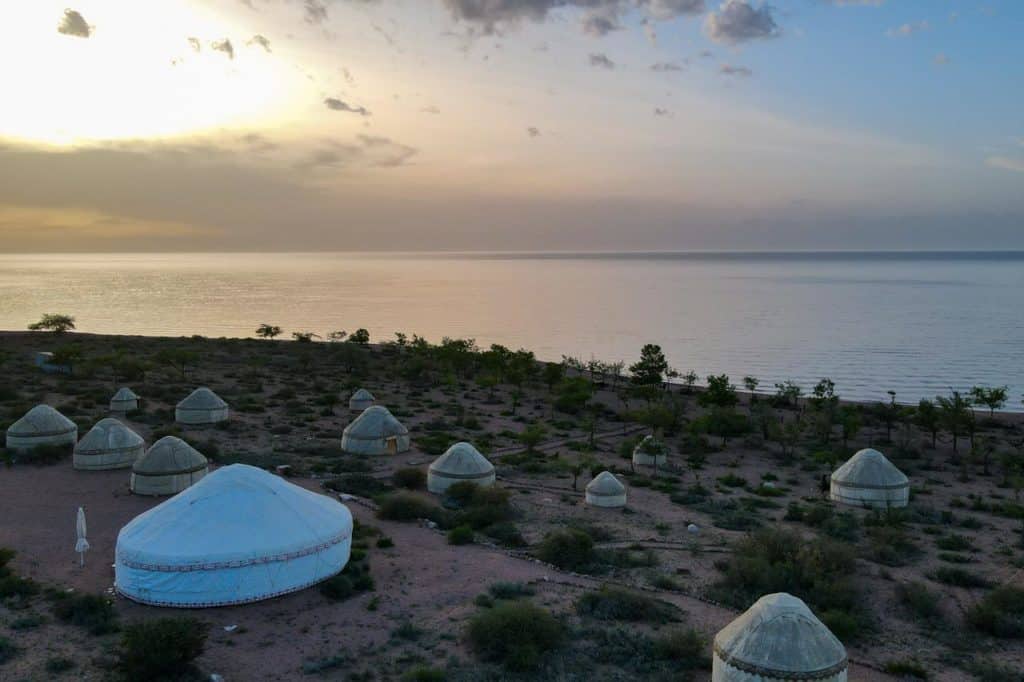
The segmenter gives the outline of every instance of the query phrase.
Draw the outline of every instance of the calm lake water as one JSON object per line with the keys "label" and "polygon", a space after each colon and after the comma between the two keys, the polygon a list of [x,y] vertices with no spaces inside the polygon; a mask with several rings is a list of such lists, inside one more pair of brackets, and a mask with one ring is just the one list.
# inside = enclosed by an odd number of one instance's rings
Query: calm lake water
{"label": "calm lake water", "polygon": [[473,337],[482,345],[494,342],[534,350],[541,359],[558,359],[564,354],[632,362],[643,343],[658,342],[678,370],[760,377],[763,387],[789,378],[809,386],[822,376],[832,377],[844,398],[883,399],[890,389],[904,402],[976,384],[1011,385],[1012,409],[1020,409],[1024,382],[1024,253],[868,254],[760,254],[480,255],[322,253],[318,254],[0,255],[0,329],[21,329],[47,311],[74,314],[80,331],[154,335],[249,336],[260,322],[320,333],[366,327],[377,341],[400,331],[438,341],[442,336]]}

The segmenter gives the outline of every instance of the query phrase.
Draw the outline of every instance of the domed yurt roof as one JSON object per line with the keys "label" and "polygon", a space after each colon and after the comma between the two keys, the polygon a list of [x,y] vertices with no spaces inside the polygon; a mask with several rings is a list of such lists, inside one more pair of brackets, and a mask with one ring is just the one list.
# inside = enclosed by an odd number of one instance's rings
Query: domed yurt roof
{"label": "domed yurt roof", "polygon": [[181,607],[202,607],[251,602],[302,589],[338,573],[349,559],[353,519],[348,509],[334,498],[304,489],[264,470],[236,463],[213,472],[194,485],[132,520],[119,531],[115,556],[116,587],[121,594],[144,603]]}
{"label": "domed yurt roof", "polygon": [[351,399],[355,401],[374,401],[375,397],[366,388],[360,388],[352,394]]}
{"label": "domed yurt roof", "polygon": [[605,471],[599,474],[590,481],[586,487],[586,491],[593,495],[604,496],[614,496],[623,495],[626,491],[625,487],[611,472]]}
{"label": "domed yurt roof", "polygon": [[429,470],[435,473],[442,474],[448,477],[456,477],[469,479],[486,476],[494,472],[494,467],[472,444],[465,442],[460,442],[453,445],[430,465]]}
{"label": "domed yurt roof", "polygon": [[785,593],[776,593],[763,596],[752,606],[718,633],[714,639],[714,651],[716,656],[727,665],[747,673],[769,679],[792,680],[813,680],[830,678],[847,668],[847,655],[843,645],[800,599]]}
{"label": "domed yurt roof", "polygon": [[909,479],[879,451],[869,448],[860,450],[832,474],[831,480],[839,484],[861,488],[884,489],[890,489],[909,486]]}
{"label": "domed yurt roof", "polygon": [[75,454],[86,454],[137,448],[144,445],[144,439],[138,434],[115,418],[109,417],[98,421],[75,446]]}
{"label": "domed yurt roof", "polygon": [[376,405],[367,408],[344,429],[344,433],[352,438],[361,439],[378,439],[383,437],[402,436],[409,434],[407,428],[393,416],[388,409],[382,406]]}
{"label": "domed yurt roof", "polygon": [[652,435],[647,435],[635,446],[635,451],[646,454],[665,454],[668,450],[667,445]]}
{"label": "domed yurt roof", "polygon": [[119,402],[137,400],[139,396],[131,389],[127,387],[121,387],[112,398],[112,401]]}
{"label": "domed yurt roof", "polygon": [[77,430],[77,425],[54,408],[44,404],[40,404],[32,408],[22,417],[7,428],[7,436],[28,437],[41,437],[62,434]]}
{"label": "domed yurt roof", "polygon": [[209,388],[205,387],[199,387],[177,404],[177,409],[190,410],[218,410],[227,407],[227,403]]}
{"label": "domed yurt roof", "polygon": [[164,475],[193,472],[207,467],[208,463],[206,457],[179,438],[172,436],[165,436],[152,445],[133,465],[132,469],[134,473],[144,475]]}

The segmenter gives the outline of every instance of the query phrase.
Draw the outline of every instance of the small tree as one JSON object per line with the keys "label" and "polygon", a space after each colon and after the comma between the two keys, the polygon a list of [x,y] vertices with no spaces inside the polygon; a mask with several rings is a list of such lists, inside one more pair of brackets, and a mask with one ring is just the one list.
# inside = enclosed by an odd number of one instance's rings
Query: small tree
{"label": "small tree", "polygon": [[937,396],[936,401],[939,407],[942,426],[951,433],[954,452],[958,452],[958,440],[963,433],[971,416],[971,402],[958,391],[951,389],[949,397]]}
{"label": "small tree", "polygon": [[694,370],[690,370],[682,376],[684,386],[687,393],[692,393],[694,387],[699,378],[697,374]]}
{"label": "small tree", "polygon": [[914,413],[914,422],[920,428],[930,433],[932,448],[936,448],[938,433],[941,423],[941,416],[939,410],[933,401],[926,399],[921,399]]}
{"label": "small tree", "polygon": [[370,340],[370,333],[364,328],[360,328],[348,336],[349,342],[364,345],[368,344]]}
{"label": "small tree", "polygon": [[728,408],[734,407],[738,402],[738,398],[735,387],[730,382],[729,376],[725,374],[715,376],[710,374],[707,378],[707,388],[702,394],[698,396],[698,402],[703,406],[709,407]]}
{"label": "small tree", "polygon": [[751,402],[756,401],[756,390],[760,382],[759,379],[752,376],[746,376],[741,379],[746,390],[750,395]]}
{"label": "small tree", "polygon": [[312,332],[306,331],[297,332],[292,332],[292,337],[296,342],[303,343],[311,343],[314,338],[321,338],[320,336]]}
{"label": "small tree", "polygon": [[546,363],[543,368],[542,373],[543,382],[547,385],[549,392],[553,393],[555,386],[560,383],[564,375],[564,366],[559,363]]}
{"label": "small tree", "polygon": [[278,336],[282,333],[282,328],[279,326],[263,323],[257,328],[255,333],[259,337],[265,339],[272,339]]}
{"label": "small tree", "polygon": [[199,360],[199,353],[181,348],[163,349],[157,353],[155,358],[158,363],[167,365],[173,368],[179,372],[182,379],[186,379],[187,368]]}
{"label": "small tree", "polygon": [[862,425],[859,407],[850,405],[840,409],[839,414],[839,419],[842,430],[842,437],[844,450],[848,447],[848,442],[856,437]]}
{"label": "small tree", "polygon": [[537,446],[541,443],[545,435],[545,429],[539,425],[530,425],[517,435],[517,439],[526,447],[528,453],[532,454]]}
{"label": "small tree", "polygon": [[645,344],[641,350],[640,360],[630,366],[633,382],[640,385],[660,385],[669,366],[660,346],[655,344]]}
{"label": "small tree", "polygon": [[28,325],[29,331],[50,331],[56,334],[62,334],[68,331],[76,329],[74,316],[61,314],[44,314],[39,321]]}
{"label": "small tree", "polygon": [[83,358],[83,352],[80,344],[66,344],[55,348],[51,362],[55,365],[68,367],[68,373],[73,373],[75,367]]}
{"label": "small tree", "polygon": [[1008,386],[996,387],[992,387],[974,386],[970,391],[970,395],[974,404],[984,405],[990,409],[990,418],[994,418],[994,411],[1005,406],[1008,399]]}
{"label": "small tree", "polygon": [[332,331],[327,334],[327,340],[332,343],[341,342],[345,340],[348,335],[346,331],[342,330],[335,330],[337,331]]}
{"label": "small tree", "polygon": [[208,625],[192,617],[174,617],[138,622],[124,628],[118,668],[127,680],[163,680],[199,678],[194,662],[204,651]]}

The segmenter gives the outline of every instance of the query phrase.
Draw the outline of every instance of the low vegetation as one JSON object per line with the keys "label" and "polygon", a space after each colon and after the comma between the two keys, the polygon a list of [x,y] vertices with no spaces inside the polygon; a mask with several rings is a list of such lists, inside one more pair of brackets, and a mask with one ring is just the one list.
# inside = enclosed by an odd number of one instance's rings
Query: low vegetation
{"label": "low vegetation", "polygon": [[500,664],[511,671],[522,672],[536,669],[540,664],[543,655],[560,647],[566,638],[566,629],[550,612],[527,601],[498,602],[491,608],[480,611],[470,619],[466,632],[467,640],[473,652],[483,660]]}

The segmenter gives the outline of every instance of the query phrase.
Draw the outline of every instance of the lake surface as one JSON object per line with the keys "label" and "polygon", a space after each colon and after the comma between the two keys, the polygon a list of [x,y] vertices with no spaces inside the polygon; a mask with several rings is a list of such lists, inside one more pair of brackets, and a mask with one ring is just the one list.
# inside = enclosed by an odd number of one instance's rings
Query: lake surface
{"label": "lake surface", "polygon": [[582,255],[560,254],[284,254],[0,255],[0,329],[18,330],[50,311],[75,315],[80,332],[156,335],[250,336],[262,322],[323,334],[366,327],[375,341],[392,337],[394,331],[419,334],[435,342],[448,335],[531,349],[542,359],[559,359],[562,354],[632,362],[645,342],[661,343],[673,367],[686,371],[760,377],[763,388],[790,378],[808,387],[821,377],[832,377],[842,397],[877,400],[893,389],[902,403],[977,384],[1011,386],[1011,409],[1019,410],[1024,389],[1024,253],[733,253]]}

